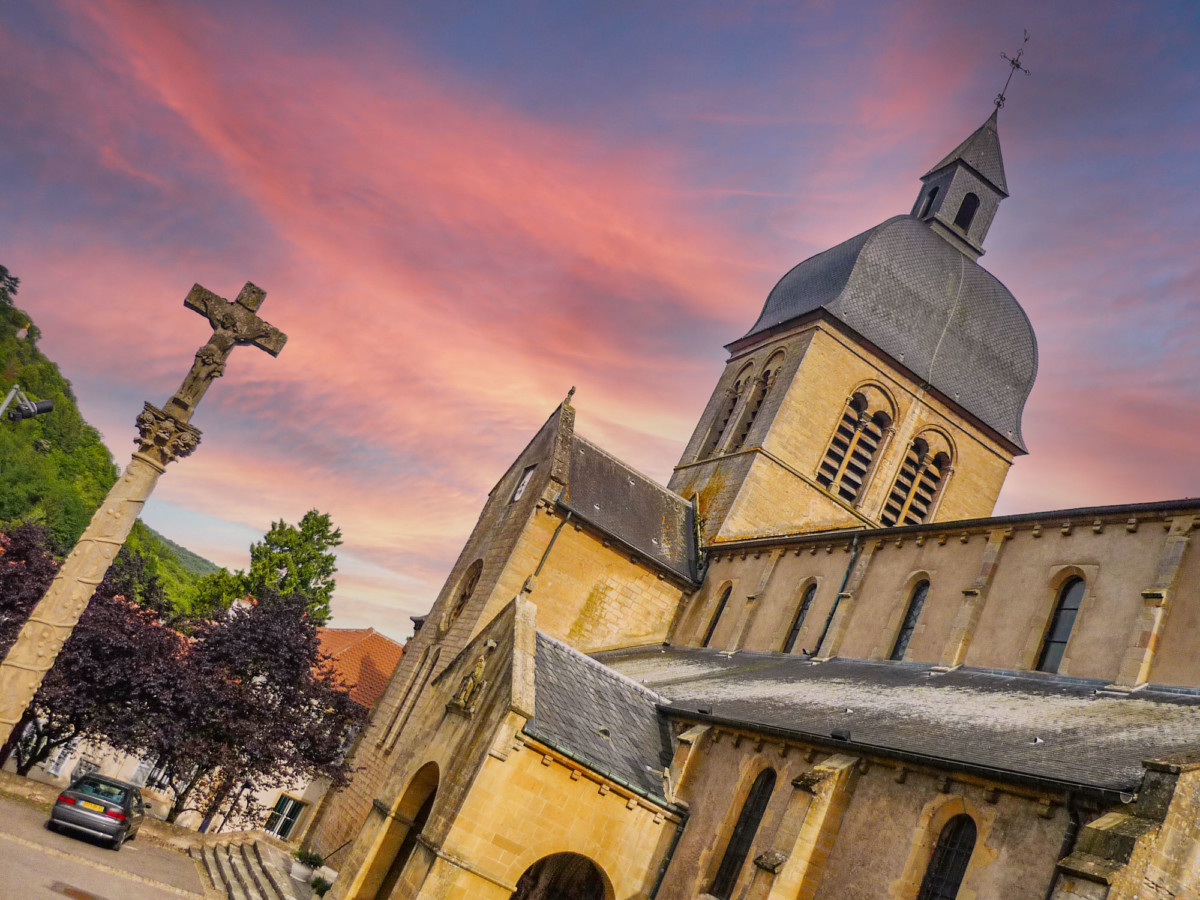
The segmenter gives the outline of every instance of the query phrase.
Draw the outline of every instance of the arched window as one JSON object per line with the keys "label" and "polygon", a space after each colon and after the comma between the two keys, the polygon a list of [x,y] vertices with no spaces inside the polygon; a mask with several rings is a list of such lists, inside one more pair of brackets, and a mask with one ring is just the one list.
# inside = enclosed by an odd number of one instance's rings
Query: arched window
{"label": "arched window", "polygon": [[775,354],[767,363],[760,378],[755,381],[753,389],[743,413],[740,425],[736,436],[730,447],[731,452],[741,449],[745,442],[760,410],[769,392],[773,385],[783,358],[781,354]]}
{"label": "arched window", "polygon": [[835,495],[853,504],[861,495],[884,435],[891,424],[892,416],[882,409],[882,396],[872,403],[864,392],[857,392],[850,399],[817,473],[817,481]]}
{"label": "arched window", "polygon": [[813,583],[806,588],[783,647],[782,653],[792,653],[805,619],[815,597],[817,585]]}
{"label": "arched window", "polygon": [[728,600],[732,590],[732,585],[729,585],[724,588],[707,629],[701,647],[708,647],[712,639]]}
{"label": "arched window", "polygon": [[903,660],[906,650],[919,619],[923,605],[928,594],[930,584],[928,580],[923,580],[914,587],[902,625],[895,642],[890,656],[890,660]]}
{"label": "arched window", "polygon": [[447,620],[446,627],[452,625],[461,615],[474,593],[479,581],[482,571],[483,564],[482,560],[476,560],[471,565],[461,580],[455,601],[451,609]]}
{"label": "arched window", "polygon": [[698,458],[702,459],[710,457],[717,451],[727,430],[731,418],[746,388],[751,383],[752,366],[747,366],[742,371],[728,391],[714,424]]}
{"label": "arched window", "polygon": [[726,848],[709,893],[723,900],[729,900],[746,859],[749,854],[776,781],[776,772],[768,767],[757,776],[748,794]]}
{"label": "arched window", "polygon": [[914,439],[908,450],[880,515],[883,526],[921,524],[929,520],[950,469],[952,456],[948,442],[939,433],[933,432]]}
{"label": "arched window", "polygon": [[924,878],[917,900],[956,900],[976,842],[977,828],[972,818],[964,813],[953,817],[943,828]]}
{"label": "arched window", "polygon": [[1039,671],[1054,673],[1058,672],[1071,632],[1085,593],[1085,582],[1082,578],[1072,577],[1059,590],[1057,604],[1040,653],[1037,665]]}
{"label": "arched window", "polygon": [[969,230],[971,224],[980,204],[979,196],[972,192],[968,192],[964,197],[954,221],[954,225],[965,232]]}
{"label": "arched window", "polygon": [[934,185],[926,196],[919,213],[918,217],[923,219],[927,217],[931,211],[935,200],[939,192],[939,187]]}

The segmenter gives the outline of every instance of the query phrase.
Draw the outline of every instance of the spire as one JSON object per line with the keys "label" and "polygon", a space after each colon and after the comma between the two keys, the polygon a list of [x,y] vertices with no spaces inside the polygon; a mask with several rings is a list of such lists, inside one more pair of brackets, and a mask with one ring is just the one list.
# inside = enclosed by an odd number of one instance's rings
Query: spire
{"label": "spire", "polygon": [[929,178],[956,161],[960,161],[969,166],[1005,196],[1008,196],[1007,185],[999,142],[997,122],[999,107],[996,107],[985,123],[981,126],[924,175],[922,181]]}
{"label": "spire", "polygon": [[922,177],[923,185],[912,211],[912,215],[928,223],[934,231],[974,260],[983,254],[982,244],[999,204],[1008,194],[997,126],[998,106],[986,121]]}

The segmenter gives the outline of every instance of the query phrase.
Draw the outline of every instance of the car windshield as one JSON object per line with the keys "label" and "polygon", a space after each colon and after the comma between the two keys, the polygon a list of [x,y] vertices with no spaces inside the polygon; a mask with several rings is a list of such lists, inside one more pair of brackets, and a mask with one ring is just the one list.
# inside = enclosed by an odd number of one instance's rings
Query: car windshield
{"label": "car windshield", "polygon": [[118,804],[124,803],[128,793],[126,789],[112,784],[85,779],[75,785],[74,790],[80,793],[96,797],[103,800]]}

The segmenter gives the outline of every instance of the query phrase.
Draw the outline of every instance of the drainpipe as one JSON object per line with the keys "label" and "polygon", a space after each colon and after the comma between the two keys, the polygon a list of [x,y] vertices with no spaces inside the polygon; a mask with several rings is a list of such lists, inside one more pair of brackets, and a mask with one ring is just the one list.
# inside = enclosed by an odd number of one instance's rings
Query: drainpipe
{"label": "drainpipe", "polygon": [[841,596],[844,591],[859,554],[859,537],[857,533],[853,539],[851,558],[846,569],[839,589],[826,620],[820,637],[811,655],[816,656],[820,651],[830,628],[839,605]]}
{"label": "drainpipe", "polygon": [[1068,794],[1066,807],[1069,815],[1069,820],[1056,861],[1056,865],[1045,895],[1045,900],[1051,900],[1058,875],[1058,862],[1070,855],[1075,847],[1081,823],[1080,812],[1075,803],[1075,798],[1073,794]]}
{"label": "drainpipe", "polygon": [[553,533],[541,558],[533,574],[535,578],[540,574],[555,543],[563,527],[571,520],[573,513],[568,510],[566,516],[561,520]]}
{"label": "drainpipe", "polygon": [[654,884],[648,896],[649,900],[655,900],[665,878],[666,872],[671,862],[689,818],[690,814],[687,810],[684,810],[670,844],[656,875]]}

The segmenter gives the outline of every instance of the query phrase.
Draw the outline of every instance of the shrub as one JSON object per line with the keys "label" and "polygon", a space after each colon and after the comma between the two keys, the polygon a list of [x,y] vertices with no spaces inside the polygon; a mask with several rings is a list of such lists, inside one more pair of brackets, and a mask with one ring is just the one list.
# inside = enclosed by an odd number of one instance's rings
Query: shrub
{"label": "shrub", "polygon": [[324,864],[324,859],[318,852],[303,850],[299,850],[294,853],[295,859],[302,864],[314,869],[321,868]]}

